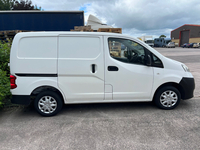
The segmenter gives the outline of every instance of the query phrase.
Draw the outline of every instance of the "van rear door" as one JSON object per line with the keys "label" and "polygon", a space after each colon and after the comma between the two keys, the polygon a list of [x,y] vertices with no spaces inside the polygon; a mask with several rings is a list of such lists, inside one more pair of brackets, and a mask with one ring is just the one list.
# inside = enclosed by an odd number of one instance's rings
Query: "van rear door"
{"label": "van rear door", "polygon": [[67,102],[78,102],[80,101],[89,102],[92,100],[104,100],[104,62],[102,41],[102,36],[95,36],[77,35],[71,34],[73,35],[59,35],[58,42],[58,85],[61,89],[65,95]]}

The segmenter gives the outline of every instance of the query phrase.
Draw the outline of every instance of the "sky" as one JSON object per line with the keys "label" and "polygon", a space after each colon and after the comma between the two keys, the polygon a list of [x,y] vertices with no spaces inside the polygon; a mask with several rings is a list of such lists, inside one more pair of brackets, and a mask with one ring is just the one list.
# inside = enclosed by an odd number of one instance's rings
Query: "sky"
{"label": "sky", "polygon": [[138,37],[147,35],[151,35],[156,38],[163,34],[169,37],[172,30],[177,28],[185,24],[196,24],[200,25],[200,0],[32,0],[32,4],[37,4],[37,6],[41,6],[44,11],[72,11],[82,10],[84,11],[85,23],[86,24],[89,15],[92,14],[98,18],[104,23],[111,26],[118,28],[122,28],[123,35],[124,34],[130,35],[134,37]]}

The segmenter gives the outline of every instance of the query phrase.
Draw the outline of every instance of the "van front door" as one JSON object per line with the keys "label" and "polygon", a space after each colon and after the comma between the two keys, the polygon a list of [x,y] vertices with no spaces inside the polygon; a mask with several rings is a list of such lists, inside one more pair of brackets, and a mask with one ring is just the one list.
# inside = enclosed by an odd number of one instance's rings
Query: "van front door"
{"label": "van front door", "polygon": [[[112,99],[118,101],[137,101],[141,100],[145,101],[149,101],[152,89],[153,81],[153,67],[146,66],[146,63],[148,52],[146,48],[133,40],[120,38],[108,37],[104,37],[105,49],[105,88],[108,87],[105,91],[105,95],[106,99]],[[110,95],[112,92],[112,98]]]}
{"label": "van front door", "polygon": [[104,99],[104,63],[103,50],[102,43],[103,41],[101,36],[82,36],[72,34],[74,35],[60,35],[58,39],[58,47],[59,45],[58,52],[58,85],[65,95],[66,101],[71,102],[86,102],[102,100]]}

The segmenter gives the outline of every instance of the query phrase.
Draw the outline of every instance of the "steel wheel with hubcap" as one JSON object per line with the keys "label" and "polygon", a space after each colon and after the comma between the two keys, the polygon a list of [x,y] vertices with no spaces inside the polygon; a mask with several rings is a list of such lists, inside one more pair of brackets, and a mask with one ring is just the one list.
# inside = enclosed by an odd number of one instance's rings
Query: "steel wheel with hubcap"
{"label": "steel wheel with hubcap", "polygon": [[38,103],[38,106],[41,111],[46,114],[49,114],[55,111],[57,107],[57,103],[55,99],[53,97],[49,96],[45,96],[41,98]]}
{"label": "steel wheel with hubcap", "polygon": [[34,102],[34,105],[38,113],[43,116],[52,116],[58,113],[61,109],[63,104],[62,99],[58,94],[52,91],[45,91],[41,93],[37,95],[37,96]]}
{"label": "steel wheel with hubcap", "polygon": [[160,108],[165,109],[172,109],[178,106],[179,102],[180,102],[180,98],[181,96],[179,91],[175,88],[171,86],[167,86],[162,88],[156,93],[156,94],[154,98],[154,101],[156,105]]}

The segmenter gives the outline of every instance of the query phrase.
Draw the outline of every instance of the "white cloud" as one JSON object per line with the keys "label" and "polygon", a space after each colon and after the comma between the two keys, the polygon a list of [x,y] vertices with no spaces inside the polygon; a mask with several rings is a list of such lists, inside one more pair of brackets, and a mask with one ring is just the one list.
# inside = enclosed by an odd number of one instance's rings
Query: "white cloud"
{"label": "white cloud", "polygon": [[133,36],[137,35],[141,36],[142,35],[151,35],[158,36],[162,34],[169,36],[171,30],[176,28],[184,24],[200,24],[200,0],[178,0],[180,1],[174,0],[166,0],[168,1],[160,0],[100,0],[73,0],[75,1],[65,0],[66,1],[60,0],[55,1],[53,0],[45,0],[41,1],[37,0],[32,0],[33,4],[40,6],[45,10],[78,10],[82,7],[84,7],[85,13],[85,19],[87,19],[90,13],[99,18],[103,23],[107,23],[109,25],[113,25],[116,27],[120,27],[123,29],[123,33],[127,33]]}

